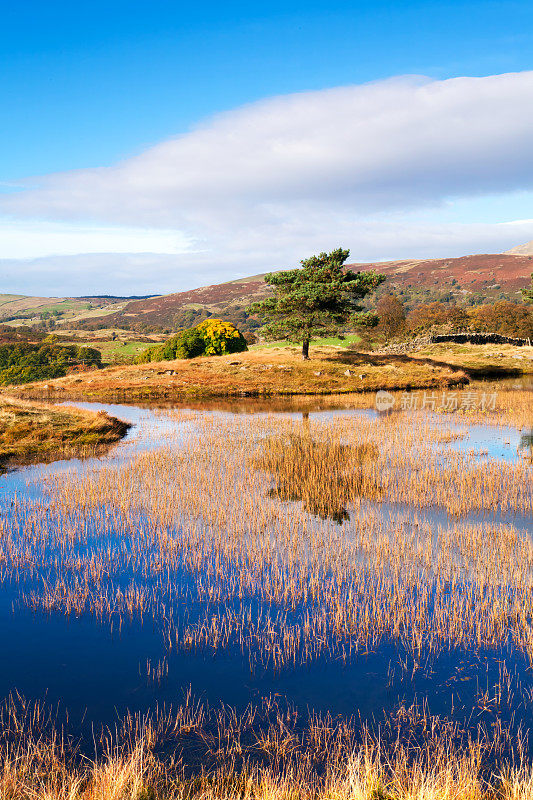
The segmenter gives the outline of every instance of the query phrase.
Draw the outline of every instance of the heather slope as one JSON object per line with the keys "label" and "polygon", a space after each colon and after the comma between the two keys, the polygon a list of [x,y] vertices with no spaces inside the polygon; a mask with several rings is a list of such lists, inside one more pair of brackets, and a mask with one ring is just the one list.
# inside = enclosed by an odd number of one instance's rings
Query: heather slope
{"label": "heather slope", "polygon": [[[387,281],[373,297],[378,297],[381,292],[397,291],[408,304],[443,299],[464,303],[470,300],[491,301],[498,299],[521,299],[520,290],[528,285],[533,267],[533,255],[486,254],[454,258],[347,264],[353,269],[374,270],[387,275]],[[243,331],[257,328],[258,322],[247,317],[246,308],[253,302],[267,296],[269,289],[264,282],[264,274],[178,293],[141,300],[133,300],[105,317],[94,316],[83,323],[84,327],[116,327],[140,330],[173,330],[192,326],[208,315],[219,316],[232,322]]]}

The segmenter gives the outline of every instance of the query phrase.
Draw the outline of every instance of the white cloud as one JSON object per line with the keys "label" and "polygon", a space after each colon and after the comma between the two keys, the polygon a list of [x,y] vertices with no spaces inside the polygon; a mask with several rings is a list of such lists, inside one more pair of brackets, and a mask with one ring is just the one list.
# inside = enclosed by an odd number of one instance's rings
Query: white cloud
{"label": "white cloud", "polygon": [[[480,78],[458,78],[439,82],[410,76],[369,84],[277,97],[219,115],[192,131],[162,143],[137,156],[107,168],[80,170],[30,179],[0,199],[0,210],[14,218],[58,220],[76,226],[80,222],[127,228],[125,252],[160,251],[178,230],[177,247],[201,252],[178,257],[190,286],[196,267],[215,281],[231,266],[241,274],[294,263],[308,253],[340,245],[349,246],[358,260],[454,254],[507,247],[533,237],[533,224],[526,222],[512,229],[483,224],[483,217],[449,221],[449,198],[481,198],[487,194],[504,197],[533,189],[533,71]],[[143,246],[134,229],[144,228],[143,236],[158,242],[156,247]],[[531,209],[516,210],[516,194],[511,202],[514,218],[531,216]],[[161,264],[152,278],[157,287],[167,283]],[[116,250],[95,244],[100,238],[95,236],[91,250]],[[87,252],[86,237],[77,252]],[[183,287],[176,275],[175,290]]]}
{"label": "white cloud", "polygon": [[184,236],[175,230],[132,228],[125,227],[56,222],[45,220],[24,220],[0,219],[0,253],[3,258],[17,258],[24,259],[50,255],[76,254],[81,252],[90,253],[99,253],[103,252],[118,253],[128,252],[179,253],[187,249],[189,243]]}
{"label": "white cloud", "polygon": [[[331,232],[331,219],[325,218],[321,229],[317,228],[318,220],[310,220],[310,228],[302,221],[300,230],[293,226],[266,244],[259,236],[243,237],[233,249],[229,246],[216,253],[195,251],[179,254],[98,253],[22,260],[0,260],[0,292],[22,292],[56,296],[93,294],[97,293],[124,295],[174,292],[248,276],[270,269],[283,268],[312,253],[346,243],[351,245],[353,259],[361,262],[410,258],[452,257],[474,252],[502,252],[518,243],[533,240],[533,219],[500,224],[420,223],[416,219],[390,220],[371,220],[360,223],[356,229],[349,222]],[[296,257],[289,257],[295,242],[299,242]]]}
{"label": "white cloud", "polygon": [[25,192],[13,192],[3,199],[2,206],[13,213],[54,218],[90,218],[125,224],[171,227],[239,222],[235,214],[245,212],[246,218],[277,216],[280,204],[304,201],[346,203],[357,212],[441,201],[444,197],[491,191],[504,191],[533,186],[533,101],[533,71],[480,78],[458,78],[439,82],[410,76],[371,84],[277,97],[222,114],[196,130],[162,143],[113,167],[60,173],[29,181]]}

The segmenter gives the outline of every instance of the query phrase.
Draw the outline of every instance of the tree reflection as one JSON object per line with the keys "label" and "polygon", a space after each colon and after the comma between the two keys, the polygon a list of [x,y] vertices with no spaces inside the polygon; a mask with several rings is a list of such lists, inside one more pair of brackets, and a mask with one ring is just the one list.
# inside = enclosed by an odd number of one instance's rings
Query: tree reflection
{"label": "tree reflection", "polygon": [[269,496],[284,501],[301,502],[308,513],[323,519],[329,518],[340,524],[350,518],[346,506],[357,497],[376,497],[380,493],[370,467],[379,454],[377,446],[371,442],[353,446],[344,444],[332,438],[313,439],[310,432],[308,414],[303,420],[303,432],[273,437],[265,440],[257,465],[275,476],[275,485],[269,492]]}
{"label": "tree reflection", "polygon": [[533,463],[533,428],[527,433],[522,433],[518,447],[519,451],[525,451],[524,456]]}

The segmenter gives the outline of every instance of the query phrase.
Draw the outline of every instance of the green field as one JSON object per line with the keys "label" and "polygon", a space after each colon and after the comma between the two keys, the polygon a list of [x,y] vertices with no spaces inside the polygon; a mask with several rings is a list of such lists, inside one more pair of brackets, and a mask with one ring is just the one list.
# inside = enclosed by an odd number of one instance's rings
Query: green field
{"label": "green field", "polygon": [[[106,363],[120,363],[130,360],[148,347],[152,343],[133,340],[123,341],[125,340],[105,341],[96,339],[91,341],[83,342],[84,345],[99,350],[102,355],[102,361]],[[79,343],[79,341],[73,340],[73,343]]]}
{"label": "green field", "polygon": [[96,298],[91,300],[83,298],[37,297],[8,294],[0,294],[0,320],[9,319],[9,324],[14,326],[34,324],[40,322],[43,314],[57,315],[56,322],[73,321],[90,317],[108,315],[122,309],[128,301],[120,299],[115,301],[107,298]]}
{"label": "green field", "polygon": [[[331,346],[348,347],[361,342],[361,337],[356,334],[351,334],[342,339],[338,337],[327,337],[312,339],[310,343],[311,346],[316,345]],[[275,341],[253,345],[249,348],[252,350],[268,348],[292,346],[300,346],[287,340],[279,340]]]}

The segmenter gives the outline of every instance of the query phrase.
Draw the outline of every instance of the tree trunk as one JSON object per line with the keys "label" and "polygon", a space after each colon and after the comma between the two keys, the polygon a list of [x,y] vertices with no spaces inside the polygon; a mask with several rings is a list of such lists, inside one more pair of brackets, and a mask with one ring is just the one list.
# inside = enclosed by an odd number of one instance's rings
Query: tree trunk
{"label": "tree trunk", "polygon": [[305,361],[309,359],[309,339],[305,339],[303,340],[302,349],[302,357]]}

